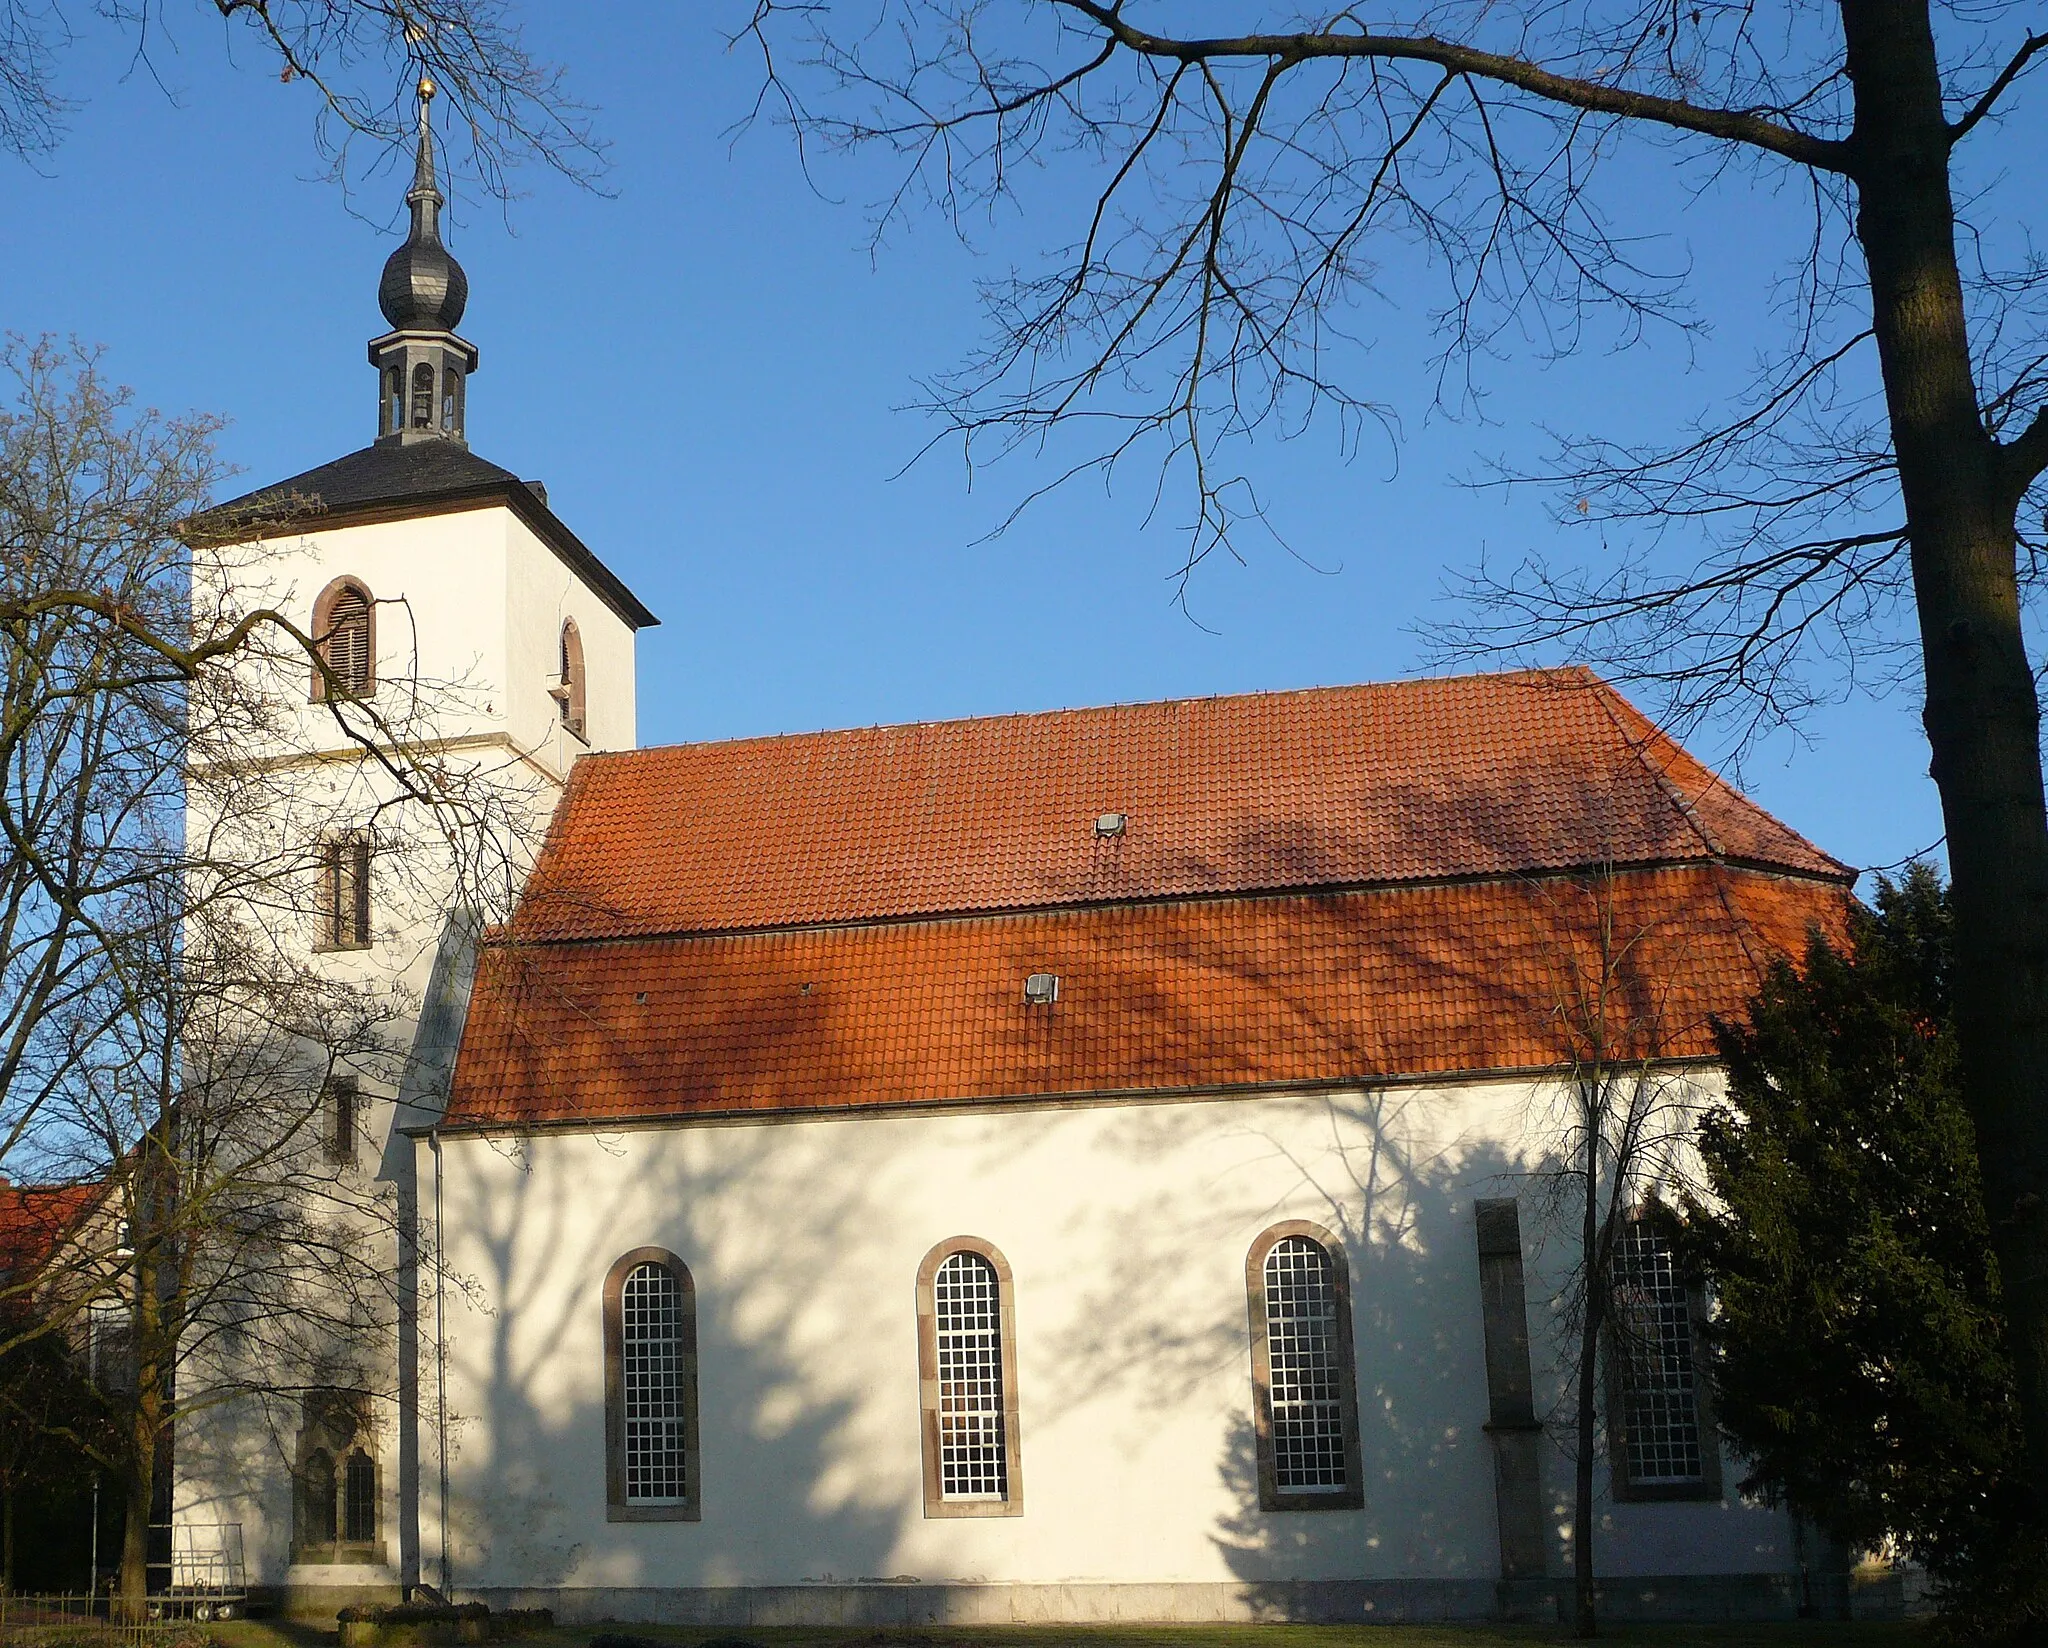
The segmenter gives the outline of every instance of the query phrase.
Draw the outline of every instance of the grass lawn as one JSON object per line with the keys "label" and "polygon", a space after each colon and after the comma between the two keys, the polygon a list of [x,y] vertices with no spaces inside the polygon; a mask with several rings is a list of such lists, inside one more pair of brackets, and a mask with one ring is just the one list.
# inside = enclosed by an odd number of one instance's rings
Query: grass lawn
{"label": "grass lawn", "polygon": [[[1563,1628],[1466,1625],[1251,1626],[1245,1625],[1131,1626],[1080,1625],[890,1628],[712,1628],[621,1624],[554,1628],[524,1640],[539,1648],[582,1648],[599,1632],[630,1635],[678,1648],[887,1648],[1050,1648],[1071,1643],[1076,1648],[1511,1648],[1577,1641]],[[1630,1648],[1914,1648],[1924,1640],[1922,1628],[1914,1623],[1814,1623],[1603,1626],[1599,1642]],[[336,1635],[300,1625],[258,1620],[210,1627],[225,1648],[331,1648]]]}

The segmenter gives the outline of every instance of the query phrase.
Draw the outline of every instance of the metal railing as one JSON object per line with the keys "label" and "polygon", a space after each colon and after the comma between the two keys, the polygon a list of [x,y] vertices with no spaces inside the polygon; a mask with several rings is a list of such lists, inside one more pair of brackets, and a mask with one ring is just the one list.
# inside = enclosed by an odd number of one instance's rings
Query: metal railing
{"label": "metal railing", "polygon": [[167,1648],[207,1624],[241,1617],[246,1607],[246,1572],[240,1523],[181,1523],[151,1527],[146,1596],[138,1609],[123,1605],[101,1574],[99,1588],[86,1593],[0,1595],[0,1648]]}
{"label": "metal railing", "polygon": [[165,1599],[149,1597],[141,1619],[130,1618],[106,1592],[82,1594],[0,1595],[0,1643],[7,1648],[165,1648],[194,1631],[193,1616],[159,1606]]}

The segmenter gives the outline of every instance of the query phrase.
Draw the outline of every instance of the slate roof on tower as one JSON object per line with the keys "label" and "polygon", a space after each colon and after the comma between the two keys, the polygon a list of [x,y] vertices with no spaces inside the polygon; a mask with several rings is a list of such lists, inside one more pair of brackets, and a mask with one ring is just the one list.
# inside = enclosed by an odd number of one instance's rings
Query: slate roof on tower
{"label": "slate roof on tower", "polygon": [[494,506],[509,508],[625,622],[639,629],[661,622],[548,505],[540,488],[450,440],[410,444],[382,441],[285,480],[258,488],[200,514],[192,523],[199,529],[250,537],[283,537],[381,521],[404,520]]}
{"label": "slate roof on tower", "polygon": [[218,506],[216,513],[258,513],[299,506],[303,511],[329,515],[352,512],[364,506],[437,500],[449,494],[467,495],[481,488],[504,488],[524,485],[514,473],[471,452],[467,447],[448,440],[405,445],[383,441],[284,480],[259,488]]}
{"label": "slate roof on tower", "polygon": [[[587,757],[577,765],[518,913],[481,960],[446,1124],[491,1127],[1096,1095],[1286,1088],[1556,1067],[1571,1056],[1568,999],[1617,966],[1629,1020],[1606,1028],[1634,1050],[1675,1058],[1711,1055],[1711,1017],[1739,1012],[1772,958],[1798,952],[1811,928],[1840,935],[1852,873],[1725,785],[1587,671],[1564,670],[1185,701],[695,745]],[[1024,1000],[1029,973],[1059,974],[1057,1002]],[[1097,833],[1101,814],[1122,814],[1121,832]]]}

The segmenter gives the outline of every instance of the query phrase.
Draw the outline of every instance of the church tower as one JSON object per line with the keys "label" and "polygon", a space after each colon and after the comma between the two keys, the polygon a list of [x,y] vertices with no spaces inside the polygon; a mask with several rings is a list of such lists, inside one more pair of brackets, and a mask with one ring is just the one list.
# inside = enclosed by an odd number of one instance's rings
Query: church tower
{"label": "church tower", "polygon": [[246,661],[268,712],[235,757],[264,779],[209,815],[194,782],[187,831],[261,865],[268,894],[249,914],[290,964],[312,978],[397,1003],[376,1034],[311,1078],[301,1132],[333,1190],[318,1216],[356,1222],[386,1246],[397,1315],[355,1344],[359,1369],[314,1377],[302,1400],[223,1401],[179,1425],[175,1518],[181,1527],[238,1529],[255,1589],[276,1599],[389,1597],[422,1580],[421,1480],[442,1436],[421,1419],[417,1161],[440,1118],[466,1007],[478,929],[507,911],[578,758],[635,745],[635,635],[656,617],[549,506],[545,489],[471,449],[468,386],[480,354],[459,332],[469,280],[443,240],[429,82],[422,80],[407,237],[385,263],[376,298],[387,328],[367,345],[378,388],[375,437],[359,449],[218,506],[193,523],[194,599],[216,611],[277,611],[312,644],[273,642]]}

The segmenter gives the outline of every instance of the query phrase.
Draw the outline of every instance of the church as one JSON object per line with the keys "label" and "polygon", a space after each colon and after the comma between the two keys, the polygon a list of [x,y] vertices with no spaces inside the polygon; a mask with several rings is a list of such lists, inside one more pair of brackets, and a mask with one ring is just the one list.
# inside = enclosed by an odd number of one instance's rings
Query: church
{"label": "church", "polygon": [[[480,351],[459,335],[468,282],[439,234],[440,193],[424,106],[409,233],[381,278],[374,442],[236,503],[294,502],[271,552],[279,603],[320,644],[330,686],[367,697],[411,672],[472,684],[447,740],[519,773],[540,845],[510,918],[464,943],[440,906],[390,883],[368,830],[333,843],[322,965],[410,985],[421,1004],[397,1081],[365,1084],[347,1170],[386,1185],[408,1222],[406,1298],[377,1395],[315,1402],[284,1447],[233,1446],[234,1408],[179,1444],[175,1517],[240,1528],[254,1585],[306,1612],[415,1590],[554,1611],[558,1619],[750,1624],[1555,1618],[1571,1574],[1570,1237],[1553,1194],[1566,1095],[1597,1066],[1663,1084],[1689,1115],[1718,1091],[1710,1020],[1740,1013],[1769,962],[1840,926],[1854,874],[1719,780],[1601,680],[1580,668],[1429,679],[637,748],[634,649],[656,618],[529,482],[471,452],[465,432]],[[1803,1529],[1741,1494],[1694,1351],[1703,1298],[1676,1267],[1651,1194],[1620,1239],[1628,1338],[1605,1359],[1596,1558],[1610,1617],[1789,1617],[1817,1558]],[[337,739],[329,768],[367,759]]]}

